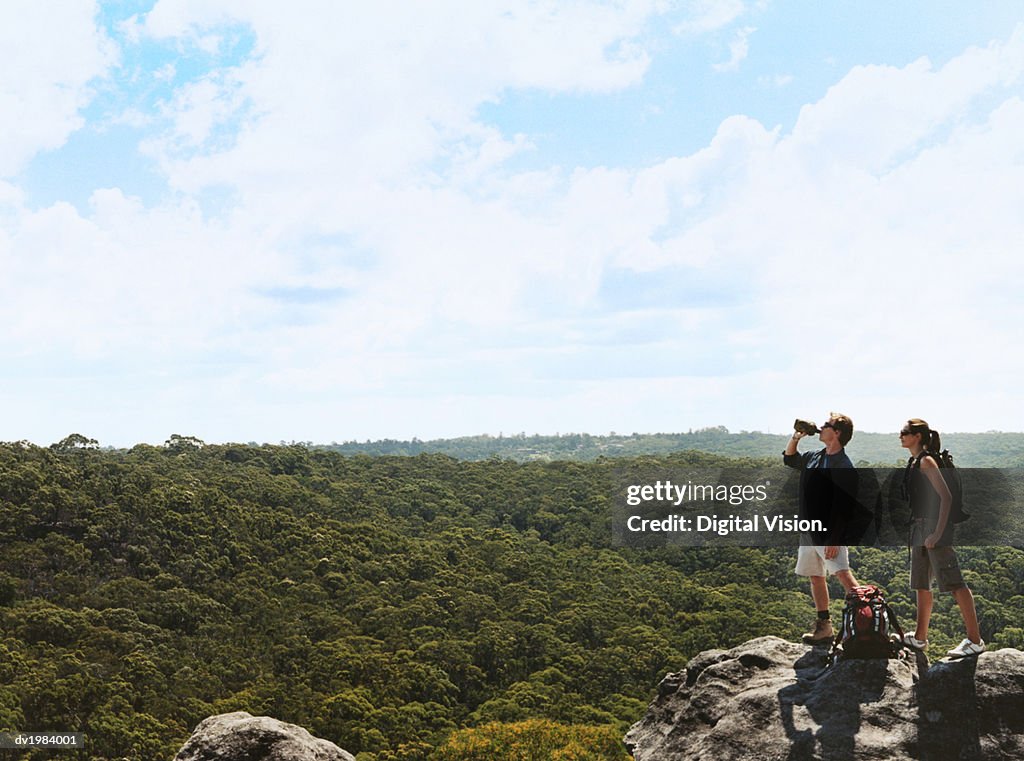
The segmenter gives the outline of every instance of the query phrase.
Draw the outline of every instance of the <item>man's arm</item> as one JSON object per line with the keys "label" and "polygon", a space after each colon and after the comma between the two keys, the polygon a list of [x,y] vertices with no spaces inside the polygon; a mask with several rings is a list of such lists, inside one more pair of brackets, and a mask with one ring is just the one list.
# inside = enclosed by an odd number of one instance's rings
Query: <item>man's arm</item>
{"label": "man's arm", "polygon": [[788,442],[783,454],[784,464],[797,469],[802,469],[804,466],[804,458],[796,452],[799,441],[807,434],[795,430],[793,434]]}

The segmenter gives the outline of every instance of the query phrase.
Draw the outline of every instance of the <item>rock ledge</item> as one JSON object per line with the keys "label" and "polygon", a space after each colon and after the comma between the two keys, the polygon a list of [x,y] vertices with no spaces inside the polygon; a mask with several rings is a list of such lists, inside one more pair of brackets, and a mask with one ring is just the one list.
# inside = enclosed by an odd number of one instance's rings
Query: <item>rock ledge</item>
{"label": "rock ledge", "polygon": [[1024,653],[1009,648],[958,661],[944,659],[929,666],[924,656],[902,660],[849,660],[827,667],[824,649],[764,636],[727,651],[704,651],[691,660],[685,671],[666,676],[645,716],[630,729],[624,740],[637,761],[794,761],[806,759],[904,761],[935,761],[1024,758]]}
{"label": "rock ledge", "polygon": [[190,738],[177,754],[174,761],[355,761],[353,756],[330,742],[315,737],[301,727],[264,716],[255,717],[245,711],[210,716],[198,725]]}

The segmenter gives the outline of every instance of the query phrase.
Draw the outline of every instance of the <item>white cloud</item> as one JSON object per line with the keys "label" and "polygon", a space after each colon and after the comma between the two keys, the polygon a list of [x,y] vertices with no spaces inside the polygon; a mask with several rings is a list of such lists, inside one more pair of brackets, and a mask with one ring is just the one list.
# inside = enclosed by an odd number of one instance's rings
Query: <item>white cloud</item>
{"label": "white cloud", "polygon": [[0,212],[5,211],[22,203],[24,199],[24,192],[16,186],[1,180],[0,181]]}
{"label": "white cloud", "polygon": [[177,355],[192,358],[225,349],[245,327],[254,324],[265,307],[252,292],[253,285],[274,280],[273,259],[257,240],[247,238],[244,229],[230,229],[205,222],[192,202],[150,210],[116,190],[99,190],[92,196],[91,213],[87,218],[65,202],[35,211],[16,204],[6,208],[6,237],[0,240],[0,310],[6,327],[0,343],[6,356],[46,356],[55,351],[70,359],[119,361],[130,356],[138,359]]}
{"label": "white cloud", "polygon": [[742,0],[691,0],[686,6],[689,18],[675,27],[675,33],[680,34],[703,34],[716,31],[729,25],[745,12],[745,7]]}
{"label": "white cloud", "polygon": [[991,44],[985,49],[971,48],[936,71],[924,57],[901,69],[887,66],[857,66],[837,83],[821,101],[804,107],[794,128],[794,138],[811,152],[827,142],[831,146],[831,158],[862,167],[871,172],[882,171],[903,152],[916,150],[919,143],[968,112],[973,103],[992,94],[1019,87],[1024,66],[1024,27],[1018,27],[1007,42]]}
{"label": "white cloud", "polygon": [[738,69],[743,60],[745,60],[749,52],[749,37],[757,28],[748,26],[737,30],[733,39],[729,44],[730,57],[727,61],[712,65],[713,69],[720,72],[734,71]]}
{"label": "white cloud", "polygon": [[16,175],[37,152],[60,147],[70,134],[84,124],[79,111],[91,100],[90,82],[106,73],[116,59],[116,52],[110,41],[95,25],[96,5],[90,2],[62,2],[58,0],[17,0],[4,4],[0,15],[0,48],[4,53],[4,62],[0,69],[0,113],[4,114],[4,126],[0,133],[0,177]]}
{"label": "white cloud", "polygon": [[[473,114],[481,103],[499,98],[508,88],[537,88],[553,90],[612,91],[637,83],[648,66],[648,55],[634,40],[658,6],[656,2],[584,3],[480,3],[365,5],[305,2],[283,14],[278,3],[191,2],[161,0],[146,18],[146,30],[156,36],[200,35],[229,18],[250,26],[256,38],[256,56],[245,64],[206,81],[222,90],[205,98],[206,123],[225,118],[219,104],[232,103],[236,117],[246,105],[237,142],[229,148],[181,153],[180,137],[191,129],[179,119],[164,145],[173,183],[188,191],[225,182],[251,188],[288,182],[301,175],[331,176],[356,188],[371,182],[400,182],[451,146],[480,131]],[[187,110],[194,120],[201,106]]]}
{"label": "white cloud", "polygon": [[173,81],[176,75],[176,66],[172,63],[168,63],[153,72],[153,78],[159,81],[164,81],[166,82]]}
{"label": "white cloud", "polygon": [[762,75],[758,77],[758,83],[763,86],[779,89],[787,86],[793,82],[794,78],[792,74],[778,74],[770,76]]}

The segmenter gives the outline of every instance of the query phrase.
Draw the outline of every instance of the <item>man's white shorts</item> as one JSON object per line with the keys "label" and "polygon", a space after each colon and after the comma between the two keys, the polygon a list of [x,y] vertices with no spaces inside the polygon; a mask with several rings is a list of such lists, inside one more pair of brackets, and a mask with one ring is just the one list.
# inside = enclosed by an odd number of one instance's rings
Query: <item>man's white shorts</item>
{"label": "man's white shorts", "polygon": [[809,577],[814,576],[825,576],[826,572],[833,574],[850,568],[848,550],[847,546],[839,546],[836,556],[830,560],[825,559],[825,546],[809,546],[801,545],[798,549],[798,556],[795,571],[797,575]]}

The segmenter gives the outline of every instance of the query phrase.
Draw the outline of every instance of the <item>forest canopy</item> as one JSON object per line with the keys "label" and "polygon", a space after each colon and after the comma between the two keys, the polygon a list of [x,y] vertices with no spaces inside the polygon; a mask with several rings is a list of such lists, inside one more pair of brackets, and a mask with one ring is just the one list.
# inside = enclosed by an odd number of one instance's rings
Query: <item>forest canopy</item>
{"label": "forest canopy", "polygon": [[[609,526],[612,470],[630,460],[458,460],[442,454],[350,455],[305,445],[207,445],[192,436],[173,436],[163,445],[112,451],[77,433],[48,448],[22,442],[0,444],[0,730],[79,730],[90,743],[81,758],[171,758],[199,721],[212,714],[240,709],[297,723],[368,761],[468,760],[470,748],[573,748],[571,758],[607,758],[607,743],[640,717],[661,678],[703,649],[729,647],[765,633],[795,639],[808,623],[810,608],[803,582],[792,574],[792,552],[736,547],[698,550],[613,548]],[[1015,548],[964,548],[960,559],[976,597],[985,639],[995,646],[1024,647],[1024,553]],[[901,617],[912,617],[905,549],[856,548],[852,554],[858,577],[884,586]],[[945,595],[937,598],[931,637],[939,649],[959,640],[959,616]],[[654,458],[672,467],[723,462],[718,456],[687,450]]]}

